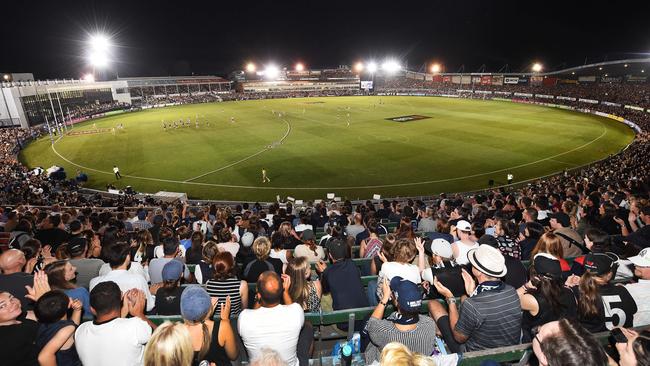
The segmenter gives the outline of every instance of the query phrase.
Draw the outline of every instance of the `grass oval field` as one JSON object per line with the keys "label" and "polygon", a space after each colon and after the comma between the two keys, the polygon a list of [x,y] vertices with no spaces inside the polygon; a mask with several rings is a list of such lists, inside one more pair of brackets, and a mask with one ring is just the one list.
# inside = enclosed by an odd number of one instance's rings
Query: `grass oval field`
{"label": "grass oval field", "polygon": [[[466,191],[484,188],[492,178],[496,185],[505,184],[507,173],[513,173],[516,182],[580,166],[618,152],[632,141],[634,134],[626,125],[606,118],[553,108],[506,102],[444,98],[395,96],[391,97],[342,97],[279,99],[184,105],[116,115],[74,125],[75,135],[67,135],[52,146],[47,136],[28,145],[20,154],[20,159],[30,167],[62,165],[71,177],[79,168],[90,176],[88,186],[102,189],[110,182],[121,188],[129,184],[139,191],[154,193],[161,190],[183,192],[194,198],[237,200],[274,200],[277,194],[301,199],[322,198],[329,192],[352,199],[371,197],[375,193],[388,197]],[[164,130],[161,123],[189,119],[191,126]],[[112,172],[113,165],[118,165],[124,178],[117,182]],[[262,183],[261,168],[266,168],[271,183]],[[110,129],[121,123],[126,127],[113,134]],[[92,133],[95,125],[106,132]]]}

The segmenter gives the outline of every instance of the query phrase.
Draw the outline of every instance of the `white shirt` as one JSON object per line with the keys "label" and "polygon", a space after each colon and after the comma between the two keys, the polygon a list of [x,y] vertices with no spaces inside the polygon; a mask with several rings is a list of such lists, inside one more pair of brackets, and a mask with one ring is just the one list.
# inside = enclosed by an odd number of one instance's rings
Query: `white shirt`
{"label": "white shirt", "polygon": [[[142,276],[147,283],[150,280],[149,276],[148,269],[143,267],[141,263],[132,261],[129,267],[128,272],[134,274]],[[103,276],[107,274],[112,271],[109,263],[104,263],[100,268],[99,272],[99,276]]]}
{"label": "white shirt", "polygon": [[155,305],[155,297],[151,295],[148,285],[142,276],[130,273],[125,270],[113,270],[105,275],[94,278],[90,281],[89,290],[90,292],[98,283],[111,281],[116,283],[120,288],[120,290],[124,293],[129,290],[135,288],[144,292],[147,301],[146,310],[151,311]]}
{"label": "white shirt", "polygon": [[103,366],[127,366],[142,365],[145,345],[151,337],[153,331],[148,324],[139,318],[117,318],[102,324],[96,324],[91,321],[84,322],[77,329],[75,333],[75,346],[80,359],[84,365]]}
{"label": "white shirt", "polygon": [[[157,258],[162,258],[164,257],[164,253],[163,246],[162,244],[157,246],[154,249],[154,257]],[[183,245],[179,245],[180,256],[183,257],[185,257],[186,249]]]}
{"label": "white shirt", "polygon": [[311,250],[309,246],[304,244],[299,244],[294,250],[294,257],[306,257],[310,263],[314,263],[320,260],[325,260],[326,256],[322,247],[317,245],[315,250],[316,254]]}
{"label": "white shirt", "polygon": [[290,366],[298,365],[298,361],[296,353],[297,344],[300,331],[304,323],[304,312],[301,306],[295,302],[289,305],[277,305],[271,308],[262,307],[257,309],[245,309],[240,313],[238,322],[238,331],[248,352],[250,359],[254,359],[258,357],[262,348],[270,348],[276,351],[285,362]]}
{"label": "white shirt", "polygon": [[468,264],[469,262],[467,255],[470,249],[479,248],[479,244],[475,242],[471,246],[466,244],[459,240],[453,243],[452,244],[452,250],[455,245],[458,249],[458,256],[454,259],[456,259],[456,263],[461,265]]}
{"label": "white shirt", "polygon": [[236,242],[221,242],[223,243],[218,243],[217,246],[221,252],[225,251],[228,252],[235,258],[240,248],[239,244]]}
{"label": "white shirt", "polygon": [[650,325],[650,280],[639,279],[637,283],[627,284],[625,287],[636,302],[637,307],[637,311],[634,315],[633,323],[634,327]]}
{"label": "white shirt", "polygon": [[410,264],[405,264],[397,262],[387,262],[382,265],[378,278],[386,278],[390,282],[391,279],[396,276],[399,276],[416,284],[421,284],[421,279],[419,269],[416,265]]}
{"label": "white shirt", "polygon": [[114,173],[118,173],[119,172],[119,168],[118,167],[114,167],[113,169]]}

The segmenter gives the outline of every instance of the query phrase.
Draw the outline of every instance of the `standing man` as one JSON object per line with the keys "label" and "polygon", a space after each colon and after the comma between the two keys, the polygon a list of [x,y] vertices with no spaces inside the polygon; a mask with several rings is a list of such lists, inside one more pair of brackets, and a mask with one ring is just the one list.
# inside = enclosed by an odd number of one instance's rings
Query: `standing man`
{"label": "standing man", "polygon": [[270,183],[271,181],[268,177],[265,168],[262,168],[262,183],[266,183],[268,182]]}
{"label": "standing man", "polygon": [[512,184],[513,180],[514,177],[512,173],[508,173],[507,176],[507,181],[508,185]]}
{"label": "standing man", "polygon": [[114,164],[113,171],[117,180],[121,179],[121,175],[119,169],[116,165],[115,165]]}

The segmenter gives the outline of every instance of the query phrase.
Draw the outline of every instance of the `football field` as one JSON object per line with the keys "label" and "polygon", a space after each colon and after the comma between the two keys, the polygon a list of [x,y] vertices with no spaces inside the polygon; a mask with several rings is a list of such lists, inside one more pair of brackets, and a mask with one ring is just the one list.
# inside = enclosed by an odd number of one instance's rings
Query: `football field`
{"label": "football field", "polygon": [[[371,198],[374,193],[387,197],[424,195],[475,190],[487,187],[489,179],[497,185],[506,184],[506,174],[513,173],[515,182],[542,176],[583,165],[618,152],[633,140],[634,134],[625,124],[605,118],[553,108],[506,102],[446,98],[393,96],[389,97],[343,97],[260,100],[185,105],[119,114],[78,124],[52,146],[47,136],[27,145],[19,158],[30,167],[63,166],[71,179],[79,169],[89,175],[88,187],[104,189],[110,182],[120,189],[130,184],[136,191],[152,193],[163,191],[186,192],[191,198],[257,201],[274,201],[277,195],[299,199],[324,198],[328,192],[346,199]],[[117,181],[112,171],[114,164],[119,167],[123,178]],[[266,170],[270,182],[262,183],[262,169]],[[125,128],[111,130],[121,123]]]}

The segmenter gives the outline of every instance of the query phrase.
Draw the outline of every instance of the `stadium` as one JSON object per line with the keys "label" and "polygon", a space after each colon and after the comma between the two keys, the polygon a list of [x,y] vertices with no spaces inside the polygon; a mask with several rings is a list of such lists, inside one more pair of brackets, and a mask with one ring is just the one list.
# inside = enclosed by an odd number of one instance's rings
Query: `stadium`
{"label": "stadium", "polygon": [[[548,64],[494,40],[487,46],[470,39],[486,27],[467,25],[472,32],[447,35],[447,63],[412,50],[436,39],[399,29],[383,35],[392,48],[416,38],[408,52],[387,53],[363,31],[371,51],[361,58],[358,45],[347,49],[348,33],[311,27],[312,41],[292,41],[279,24],[263,28],[265,19],[293,14],[297,25],[309,26],[302,13],[272,11],[247,18],[250,29],[236,28],[217,50],[194,46],[210,28],[199,20],[192,31],[174,29],[165,47],[141,46],[163,37],[144,32],[132,39],[119,32],[92,31],[69,47],[81,49],[80,65],[55,65],[64,57],[50,50],[40,64],[28,53],[0,58],[0,311],[0,352],[10,365],[290,365],[646,365],[650,352],[650,80],[650,54],[629,52],[617,57]],[[461,39],[488,59],[510,57],[522,67],[485,65],[469,72],[469,62],[454,64],[454,42]],[[546,48],[549,61],[576,53],[543,28],[529,43]],[[301,57],[251,57],[251,49],[266,46],[249,40],[263,30],[288,55],[310,50]],[[177,53],[194,62],[221,60],[222,65],[164,70],[162,52]],[[316,52],[319,39],[329,40],[345,53],[346,62],[332,62],[330,45]],[[600,24],[586,21],[577,34],[605,32]],[[131,9],[138,28],[151,9]],[[344,20],[347,13],[323,11],[323,18]],[[12,72],[25,64],[35,72]],[[378,18],[398,17],[382,9]],[[474,8],[472,19],[487,20]],[[630,36],[624,29],[605,33]],[[524,30],[525,20],[510,18]],[[496,18],[503,16],[492,9],[485,12]],[[73,78],[64,70],[80,69]]]}

